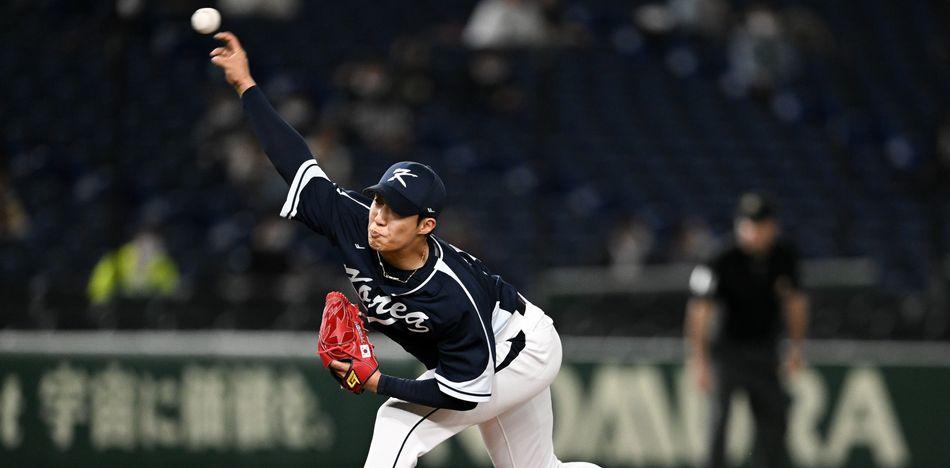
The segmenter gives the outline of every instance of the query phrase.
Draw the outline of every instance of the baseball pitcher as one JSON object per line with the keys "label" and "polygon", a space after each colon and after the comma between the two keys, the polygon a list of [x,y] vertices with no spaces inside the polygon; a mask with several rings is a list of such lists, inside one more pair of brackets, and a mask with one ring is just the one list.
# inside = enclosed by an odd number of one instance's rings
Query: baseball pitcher
{"label": "baseball pitcher", "polygon": [[238,92],[252,127],[270,160],[290,187],[280,216],[297,220],[329,239],[344,260],[344,270],[358,295],[368,327],[391,338],[429,369],[416,380],[382,374],[364,329],[359,310],[338,293],[328,295],[318,346],[321,359],[345,389],[358,393],[367,390],[390,397],[379,410],[365,467],[415,467],[418,458],[461,430],[477,424],[496,468],[596,467],[587,463],[561,463],[554,454],[552,438],[553,420],[550,387],[559,370],[562,357],[561,343],[550,318],[500,277],[491,273],[481,261],[433,235],[447,193],[440,177],[428,166],[414,162],[400,162],[389,168],[377,183],[361,192],[345,190],[332,183],[308,149],[304,139],[275,112],[251,76],[246,55],[236,36],[225,31],[214,36],[224,44],[211,52],[212,62],[224,71],[227,82]]}

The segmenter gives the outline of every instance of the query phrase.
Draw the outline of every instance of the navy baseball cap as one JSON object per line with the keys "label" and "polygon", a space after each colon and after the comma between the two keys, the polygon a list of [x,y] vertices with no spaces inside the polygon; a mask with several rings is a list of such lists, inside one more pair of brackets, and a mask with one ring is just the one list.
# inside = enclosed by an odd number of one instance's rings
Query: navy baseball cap
{"label": "navy baseball cap", "polygon": [[366,188],[362,192],[369,196],[380,195],[395,212],[402,216],[409,216],[417,214],[424,218],[428,217],[437,218],[443,208],[446,195],[445,187],[441,179],[429,166],[417,162],[403,161],[392,165],[383,175],[378,184]]}

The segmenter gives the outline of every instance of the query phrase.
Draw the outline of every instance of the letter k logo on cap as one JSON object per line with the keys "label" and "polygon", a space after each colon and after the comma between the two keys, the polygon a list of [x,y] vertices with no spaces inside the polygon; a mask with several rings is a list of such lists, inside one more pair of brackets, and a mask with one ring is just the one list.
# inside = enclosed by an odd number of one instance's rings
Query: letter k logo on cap
{"label": "letter k logo on cap", "polygon": [[402,161],[391,165],[381,177],[379,183],[364,189],[363,193],[372,198],[378,195],[398,214],[402,216],[419,215],[436,218],[444,205],[446,194],[443,182],[439,177],[430,167],[420,163],[411,161]]}
{"label": "letter k logo on cap", "polygon": [[419,177],[417,175],[412,173],[409,169],[402,168],[394,169],[393,176],[388,179],[388,181],[392,181],[395,179],[399,181],[404,187],[408,187],[403,177],[404,176],[415,177]]}

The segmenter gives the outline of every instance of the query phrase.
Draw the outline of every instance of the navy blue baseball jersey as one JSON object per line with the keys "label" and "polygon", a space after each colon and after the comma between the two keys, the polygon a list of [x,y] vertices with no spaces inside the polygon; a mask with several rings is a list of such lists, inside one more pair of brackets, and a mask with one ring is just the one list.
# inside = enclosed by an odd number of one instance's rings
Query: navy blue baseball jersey
{"label": "navy blue baseball jersey", "polygon": [[382,261],[377,252],[367,246],[368,215],[371,200],[360,193],[340,188],[330,180],[314,159],[302,163],[291,181],[287,198],[281,211],[281,216],[299,221],[328,238],[343,258],[346,275],[356,291],[371,328],[385,334],[424,364],[427,369],[435,369],[435,377],[442,392],[458,399],[473,402],[487,401],[491,396],[495,362],[495,334],[502,329],[521,302],[517,290],[498,276],[493,274],[476,258],[433,235],[428,238],[430,253],[425,265],[415,272],[406,284],[383,277]]}

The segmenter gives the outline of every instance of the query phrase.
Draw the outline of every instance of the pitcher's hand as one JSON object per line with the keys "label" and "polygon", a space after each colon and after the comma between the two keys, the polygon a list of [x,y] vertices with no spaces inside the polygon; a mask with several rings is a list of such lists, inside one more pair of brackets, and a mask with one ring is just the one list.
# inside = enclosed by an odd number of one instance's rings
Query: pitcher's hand
{"label": "pitcher's hand", "polygon": [[[343,378],[349,369],[349,364],[334,359],[330,364],[330,368],[338,377]],[[381,375],[379,370],[377,369],[367,380],[363,385],[363,389],[371,391],[375,393],[377,390],[379,380]]]}
{"label": "pitcher's hand", "polygon": [[225,78],[229,85],[231,85],[240,96],[248,89],[256,84],[250,74],[247,56],[237,37],[232,32],[219,32],[213,37],[225,44],[221,47],[216,48],[210,52],[211,62],[223,70],[225,74]]}

